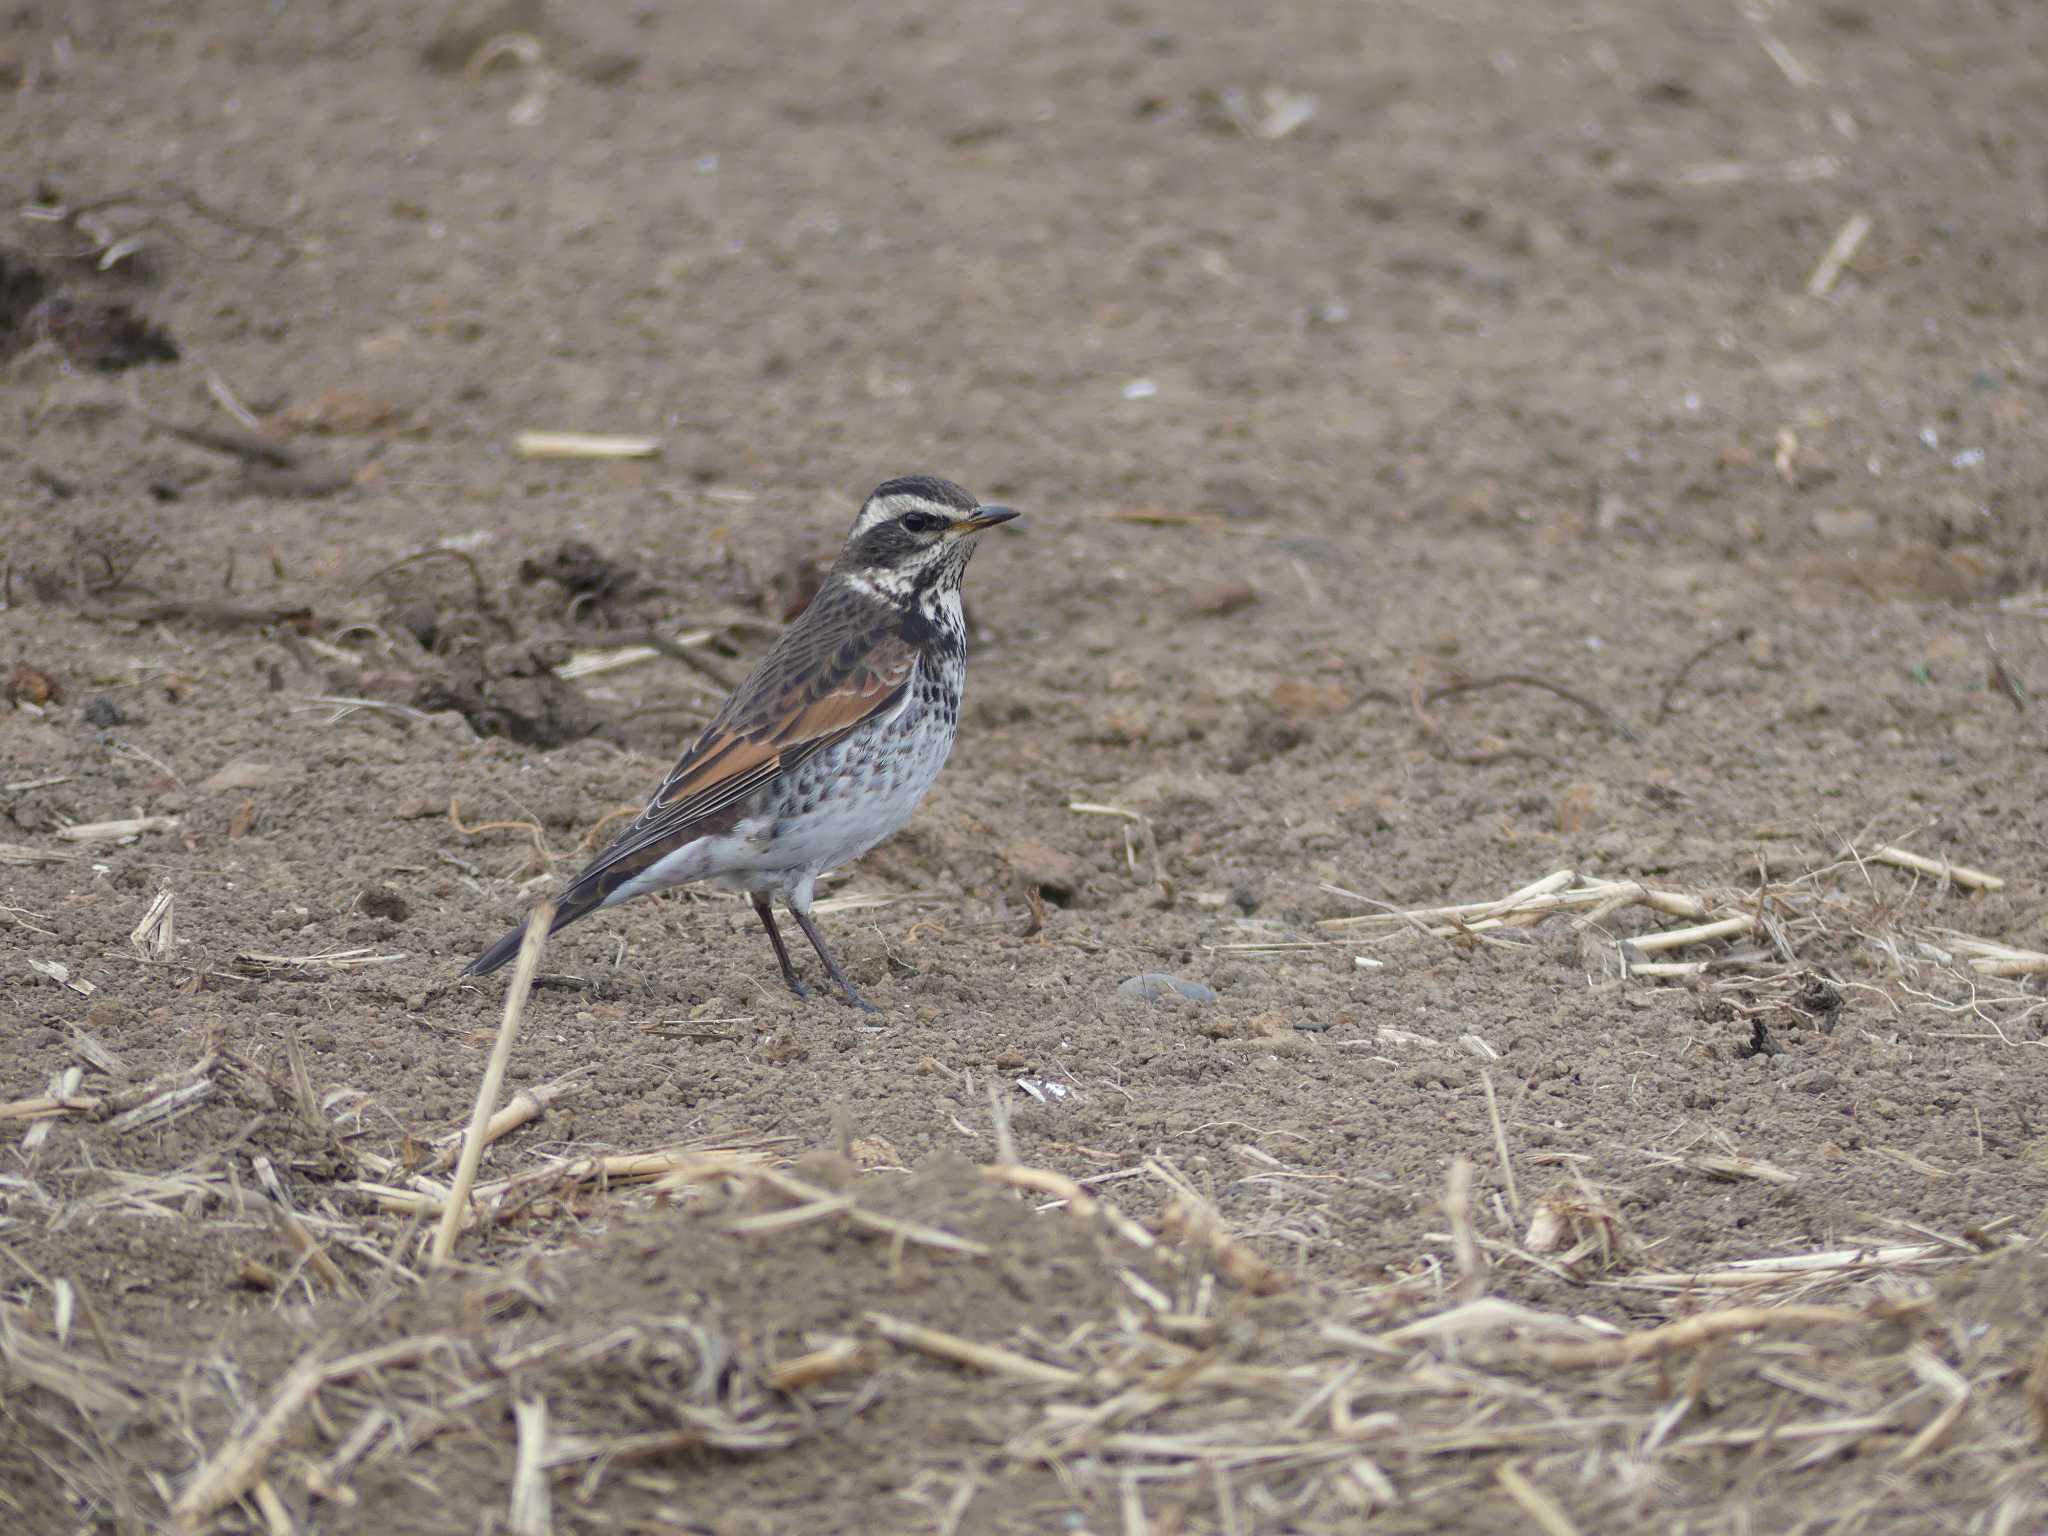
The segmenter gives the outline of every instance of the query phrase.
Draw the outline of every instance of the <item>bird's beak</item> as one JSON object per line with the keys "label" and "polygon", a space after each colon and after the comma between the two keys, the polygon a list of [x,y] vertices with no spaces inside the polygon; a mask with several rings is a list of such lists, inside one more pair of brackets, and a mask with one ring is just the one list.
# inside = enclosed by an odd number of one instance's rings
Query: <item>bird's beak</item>
{"label": "bird's beak", "polygon": [[1016,519],[1020,514],[1009,508],[998,505],[985,505],[977,508],[971,516],[955,522],[948,531],[956,536],[975,532]]}

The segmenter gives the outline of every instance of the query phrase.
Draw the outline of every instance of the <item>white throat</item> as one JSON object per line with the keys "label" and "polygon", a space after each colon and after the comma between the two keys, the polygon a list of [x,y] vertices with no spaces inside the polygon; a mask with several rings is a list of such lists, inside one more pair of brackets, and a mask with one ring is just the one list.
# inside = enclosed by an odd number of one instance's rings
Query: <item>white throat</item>
{"label": "white throat", "polygon": [[894,569],[873,569],[846,573],[844,577],[846,586],[872,599],[892,605],[900,605],[908,600],[915,588],[911,572]]}

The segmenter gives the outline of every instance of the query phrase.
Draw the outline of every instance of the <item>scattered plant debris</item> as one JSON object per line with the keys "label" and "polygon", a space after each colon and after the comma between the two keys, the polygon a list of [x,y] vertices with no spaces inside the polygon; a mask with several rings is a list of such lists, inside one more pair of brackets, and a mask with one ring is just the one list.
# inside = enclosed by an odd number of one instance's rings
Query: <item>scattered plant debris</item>
{"label": "scattered plant debris", "polygon": [[603,627],[618,627],[617,605],[644,589],[635,570],[609,559],[588,543],[567,539],[547,559],[523,559],[519,568],[520,581],[530,584],[548,580],[563,589],[565,602],[564,617],[571,625],[595,622]]}
{"label": "scattered plant debris", "polygon": [[422,679],[411,701],[413,709],[429,712],[458,710],[480,736],[501,736],[545,750],[598,733],[607,720],[580,690],[556,677],[552,669],[567,657],[567,647],[545,642],[526,646],[511,645],[495,648],[486,655],[473,652],[449,655],[442,673]]}

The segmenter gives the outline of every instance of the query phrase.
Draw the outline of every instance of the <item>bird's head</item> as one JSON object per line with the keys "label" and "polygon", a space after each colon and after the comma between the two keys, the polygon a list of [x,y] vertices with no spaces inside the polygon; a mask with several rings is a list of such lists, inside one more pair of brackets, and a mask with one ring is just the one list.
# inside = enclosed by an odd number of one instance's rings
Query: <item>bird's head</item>
{"label": "bird's head", "polygon": [[981,504],[961,486],[936,477],[917,475],[885,481],[869,495],[854,523],[834,572],[871,588],[879,595],[905,601],[956,589],[983,530],[1018,517],[1016,512],[1002,506]]}

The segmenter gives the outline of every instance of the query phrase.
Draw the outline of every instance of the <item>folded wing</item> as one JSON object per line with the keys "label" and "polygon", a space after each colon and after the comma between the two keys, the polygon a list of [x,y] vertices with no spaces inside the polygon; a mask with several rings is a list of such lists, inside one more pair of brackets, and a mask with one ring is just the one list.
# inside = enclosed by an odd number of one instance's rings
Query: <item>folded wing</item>
{"label": "folded wing", "polygon": [[[680,759],[642,813],[574,879],[559,900],[551,932],[602,906],[620,888],[699,837],[734,829],[751,799],[813,755],[903,705],[917,661],[916,648],[900,635],[895,617],[879,606],[832,605],[821,613],[816,603],[780,640]],[[466,969],[469,975],[493,971],[516,954],[524,928],[514,929]]]}

